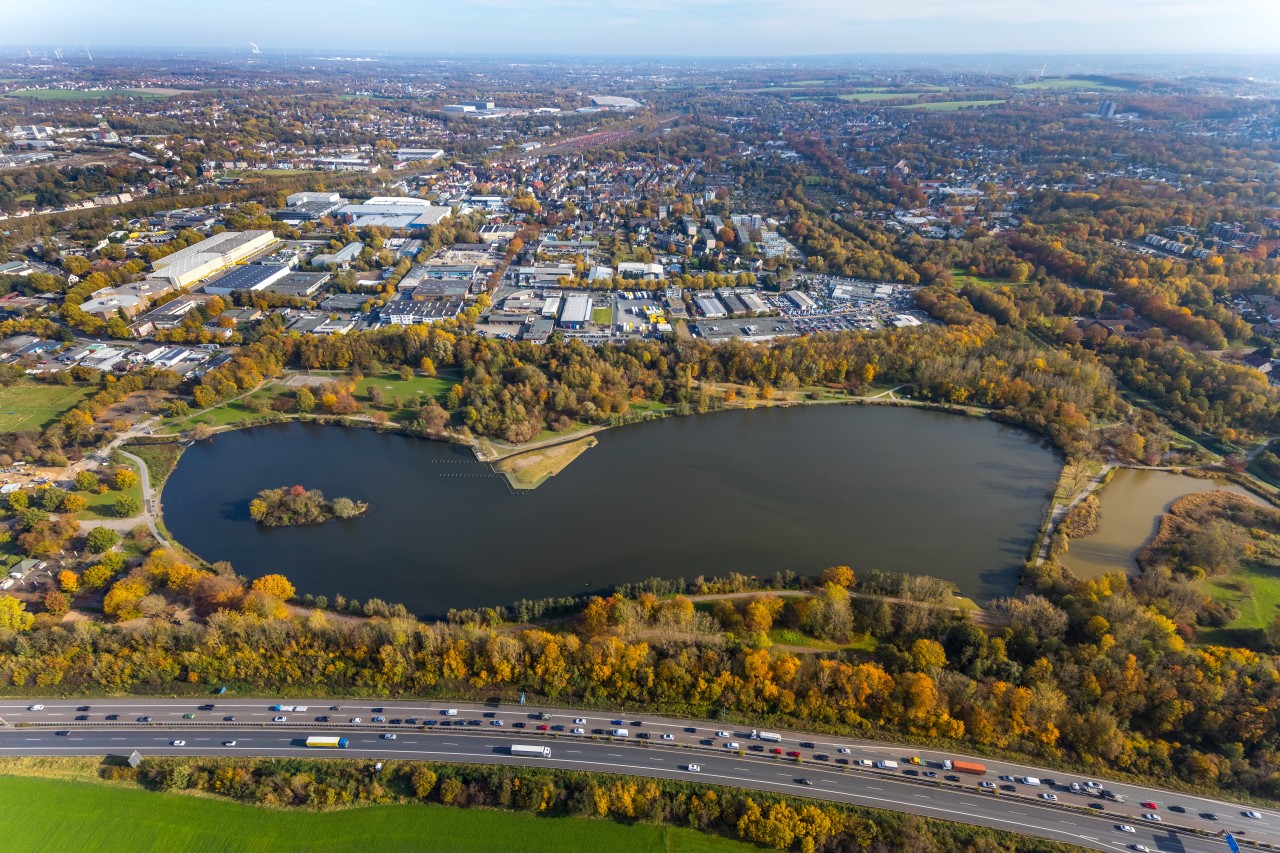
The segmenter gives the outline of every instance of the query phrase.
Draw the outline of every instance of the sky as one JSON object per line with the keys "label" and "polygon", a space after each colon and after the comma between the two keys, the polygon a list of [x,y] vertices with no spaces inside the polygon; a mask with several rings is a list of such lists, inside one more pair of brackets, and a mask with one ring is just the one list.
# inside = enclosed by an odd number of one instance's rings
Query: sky
{"label": "sky", "polygon": [[0,0],[1,44],[20,48],[80,45],[166,48],[199,47],[244,49],[251,40],[266,49],[313,48],[324,51],[412,51],[431,55],[458,54],[669,56],[791,56],[902,52],[981,53],[1002,52],[1117,53],[1280,53],[1280,0],[305,0],[221,0],[210,5],[188,4],[166,11],[159,7],[88,0]]}

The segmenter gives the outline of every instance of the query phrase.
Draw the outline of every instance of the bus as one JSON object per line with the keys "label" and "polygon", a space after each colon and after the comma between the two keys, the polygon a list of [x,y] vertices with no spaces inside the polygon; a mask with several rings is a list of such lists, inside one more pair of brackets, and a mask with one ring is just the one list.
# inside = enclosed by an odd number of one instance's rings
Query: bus
{"label": "bus", "polygon": [[306,739],[305,746],[319,748],[348,748],[348,739],[343,737],[331,736],[311,736]]}

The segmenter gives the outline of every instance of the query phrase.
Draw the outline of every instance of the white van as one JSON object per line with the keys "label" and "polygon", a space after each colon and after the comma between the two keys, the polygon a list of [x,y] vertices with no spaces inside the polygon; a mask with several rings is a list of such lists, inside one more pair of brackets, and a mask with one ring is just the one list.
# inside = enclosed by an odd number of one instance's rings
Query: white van
{"label": "white van", "polygon": [[1040,786],[1042,783],[1039,778],[1026,776],[1016,777],[1016,781],[1022,784],[1030,786]]}
{"label": "white van", "polygon": [[624,728],[616,728],[611,731],[613,736],[618,737],[628,737],[629,733],[628,729]]}
{"label": "white van", "polygon": [[444,716],[458,716],[458,709],[447,709],[442,712]]}

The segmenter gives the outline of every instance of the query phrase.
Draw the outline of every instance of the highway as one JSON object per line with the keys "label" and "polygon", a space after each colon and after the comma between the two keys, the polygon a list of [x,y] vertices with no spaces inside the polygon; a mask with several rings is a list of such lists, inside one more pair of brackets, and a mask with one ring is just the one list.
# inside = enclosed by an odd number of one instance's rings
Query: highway
{"label": "highway", "polygon": [[[1280,844],[1280,813],[1258,808],[1259,820],[1244,817],[1245,806],[1105,781],[1102,785],[1127,797],[1124,805],[1070,792],[1069,783],[1084,778],[979,759],[990,769],[985,777],[959,776],[941,770],[941,759],[964,756],[827,736],[784,733],[781,744],[754,741],[743,727],[627,713],[617,717],[565,709],[404,700],[374,704],[371,700],[212,699],[212,707],[195,699],[168,700],[144,698],[98,700],[0,700],[0,755],[129,755],[291,756],[329,754],[303,745],[310,734],[337,734],[349,739],[349,748],[336,752],[340,757],[537,765],[697,781],[873,807],[991,827],[1107,851],[1130,849],[1134,843],[1162,853],[1219,853],[1228,847],[1216,834],[1227,829],[1244,843]],[[508,753],[512,742],[550,746],[551,758],[521,758]],[[918,755],[926,765],[885,770],[859,766],[856,761],[903,760]],[[1053,778],[1054,785],[1031,786],[998,780],[1002,773]],[[276,703],[306,706],[306,711],[272,711]],[[629,729],[625,739],[608,735],[616,726]],[[1142,819],[1145,812],[1159,814],[1160,823]],[[1057,802],[1043,801],[1038,795],[1052,792]],[[1140,802],[1155,802],[1155,811]]]}

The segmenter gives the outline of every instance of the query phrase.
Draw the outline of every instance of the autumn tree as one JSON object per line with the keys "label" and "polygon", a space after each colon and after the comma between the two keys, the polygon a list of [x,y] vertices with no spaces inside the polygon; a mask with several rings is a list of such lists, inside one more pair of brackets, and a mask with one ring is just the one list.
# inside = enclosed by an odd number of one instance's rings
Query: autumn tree
{"label": "autumn tree", "polygon": [[296,587],[282,574],[268,574],[254,580],[251,585],[252,590],[268,593],[283,601],[291,600],[296,594]]}

